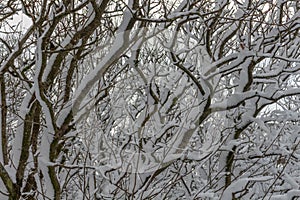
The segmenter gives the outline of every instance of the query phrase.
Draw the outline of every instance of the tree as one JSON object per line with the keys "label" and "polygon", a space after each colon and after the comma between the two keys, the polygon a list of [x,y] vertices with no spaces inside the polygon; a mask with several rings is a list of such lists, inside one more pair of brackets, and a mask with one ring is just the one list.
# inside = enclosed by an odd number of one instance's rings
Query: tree
{"label": "tree", "polygon": [[[178,0],[132,0],[124,1],[94,0],[5,0],[0,3],[1,87],[1,139],[0,168],[1,199],[230,199],[248,199],[283,198],[294,199],[300,196],[299,181],[300,126],[299,122],[300,44],[299,36],[300,8],[298,1],[286,0],[274,1]],[[19,23],[12,25],[18,16],[29,21],[26,25]]]}

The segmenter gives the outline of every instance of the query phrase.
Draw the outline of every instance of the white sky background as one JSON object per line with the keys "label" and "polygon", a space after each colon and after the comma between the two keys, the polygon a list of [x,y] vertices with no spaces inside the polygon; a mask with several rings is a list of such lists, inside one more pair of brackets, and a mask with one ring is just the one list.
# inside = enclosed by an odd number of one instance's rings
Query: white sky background
{"label": "white sky background", "polygon": [[31,19],[27,16],[21,12],[19,12],[16,16],[15,14],[12,20],[12,24],[13,23],[17,24],[21,22],[21,27],[27,30],[27,29],[32,23]]}
{"label": "white sky background", "polygon": [[[17,26],[19,23],[18,31],[22,31],[22,33],[25,33],[27,30],[32,24],[32,23],[31,19],[20,11],[18,13],[13,15],[12,17],[8,18],[7,23],[11,26]],[[0,26],[0,37],[3,33],[1,32],[8,31],[12,31],[7,28],[9,28],[7,24],[2,25],[4,26]]]}
{"label": "white sky background", "polygon": [[[17,30],[22,30],[23,34],[32,24],[32,22],[30,18],[24,14],[22,13],[24,12],[20,11],[18,13],[13,15],[13,16],[8,22],[11,26],[20,24],[19,25],[19,29]],[[0,37],[2,33],[1,32],[5,30],[8,27],[4,25],[2,28],[0,25]],[[269,8],[269,4],[264,4],[264,6],[263,11],[267,11]],[[232,7],[234,4],[233,0],[228,7]],[[276,3],[276,0],[273,0],[273,3]]]}

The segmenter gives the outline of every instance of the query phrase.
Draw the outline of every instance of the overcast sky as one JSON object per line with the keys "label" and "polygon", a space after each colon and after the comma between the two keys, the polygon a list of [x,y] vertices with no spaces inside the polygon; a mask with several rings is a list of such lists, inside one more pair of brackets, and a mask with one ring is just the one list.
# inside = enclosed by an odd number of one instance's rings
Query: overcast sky
{"label": "overcast sky", "polygon": [[[19,13],[13,15],[13,17],[8,20],[8,22],[11,26],[20,24],[19,29],[17,30],[22,30],[24,32],[29,28],[32,23],[30,18],[25,15],[20,11],[21,12],[17,12]],[[0,31],[4,31],[7,27],[7,25],[5,26],[6,25],[2,26],[4,27],[0,26]]]}

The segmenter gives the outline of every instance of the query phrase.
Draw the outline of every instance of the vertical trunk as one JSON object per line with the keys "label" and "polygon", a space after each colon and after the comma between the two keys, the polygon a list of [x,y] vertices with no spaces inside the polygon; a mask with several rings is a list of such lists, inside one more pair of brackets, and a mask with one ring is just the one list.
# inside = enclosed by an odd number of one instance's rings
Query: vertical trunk
{"label": "vertical trunk", "polygon": [[[236,145],[232,146],[230,150],[224,151],[221,153],[220,158],[219,165],[219,169],[222,175],[222,178],[219,180],[218,189],[224,192],[228,186],[232,183],[232,178],[233,164],[235,159],[235,155],[237,147]],[[239,138],[241,133],[244,129],[235,129],[235,131],[231,133],[229,137],[226,140],[225,145],[227,145],[233,140],[235,140]],[[233,195],[232,199],[235,199]]]}
{"label": "vertical trunk", "polygon": [[8,157],[7,144],[7,136],[6,129],[7,123],[6,125],[7,109],[6,99],[5,88],[5,81],[4,74],[0,74],[0,83],[1,101],[1,116],[0,120],[1,126],[1,144],[0,142],[1,147],[0,158],[0,162],[4,161],[3,162],[4,165],[7,165],[9,161]]}

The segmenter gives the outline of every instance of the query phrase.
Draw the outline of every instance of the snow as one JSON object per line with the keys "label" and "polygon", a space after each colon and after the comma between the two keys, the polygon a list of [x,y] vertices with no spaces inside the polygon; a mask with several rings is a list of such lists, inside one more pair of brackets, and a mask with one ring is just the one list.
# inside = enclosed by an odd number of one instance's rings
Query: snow
{"label": "snow", "polygon": [[84,98],[87,93],[96,81],[100,79],[100,78],[109,66],[115,62],[115,59],[119,57],[127,47],[128,45],[129,35],[129,31],[127,31],[127,26],[129,25],[131,18],[130,19],[131,14],[130,11],[126,11],[124,15],[123,21],[118,30],[118,33],[112,47],[111,47],[110,51],[103,59],[94,70],[91,71],[84,79],[80,84],[77,89],[74,96],[74,109],[77,110],[79,109]]}
{"label": "snow", "polygon": [[[85,25],[86,26],[90,24],[95,18],[95,13],[92,3],[90,3],[87,5],[88,11],[88,15],[87,13],[88,19],[88,20]],[[83,26],[82,28],[84,28]]]}
{"label": "snow", "polygon": [[244,11],[241,9],[237,9],[237,12],[236,10],[235,16],[237,19],[242,17],[244,15]]}
{"label": "snow", "polygon": [[167,16],[168,19],[172,19],[184,17],[188,15],[191,17],[196,17],[198,16],[198,12],[197,9],[193,8],[195,9],[188,10],[190,11],[186,11],[176,12],[176,11],[172,13]]}
{"label": "snow", "polygon": [[238,191],[243,191],[241,190],[245,189],[246,185],[249,181],[269,181],[274,179],[273,176],[263,176],[265,177],[249,178],[241,178],[235,181],[229,185],[223,193],[221,199],[221,200],[225,200],[232,199],[232,194]]}
{"label": "snow", "polygon": [[[57,116],[56,124],[59,128],[60,127],[63,125],[65,119],[66,119],[68,115],[71,112],[72,106],[70,101],[67,105],[65,105],[61,112],[60,111],[58,118]],[[76,114],[76,111],[73,113]]]}
{"label": "snow", "polygon": [[299,190],[300,189],[299,185],[294,178],[289,175],[289,174],[285,172],[283,177],[284,177],[285,180],[290,184],[293,189],[297,190],[298,189]]}
{"label": "snow", "polygon": [[[299,39],[280,34],[282,42],[273,41],[278,34],[298,28],[296,16],[288,12],[282,13],[295,20],[277,28],[266,19],[262,25],[257,22],[261,16],[247,16],[253,12],[254,5],[240,5],[226,1],[217,1],[212,4],[201,4],[198,12],[199,1],[192,5],[187,1],[175,2],[171,5],[166,5],[171,12],[161,15],[167,18],[179,18],[171,23],[165,22],[153,27],[151,23],[146,25],[150,30],[136,28],[140,23],[132,28],[133,14],[139,17],[142,14],[132,8],[134,0],[129,0],[125,7],[123,19],[109,51],[95,68],[86,74],[81,74],[85,64],[78,60],[79,70],[73,76],[83,81],[74,83],[78,89],[72,88],[71,100],[62,105],[61,100],[64,94],[55,95],[64,89],[67,70],[74,55],[70,53],[64,59],[62,68],[56,80],[62,88],[53,87],[55,99],[53,108],[49,106],[47,97],[41,87],[41,82],[46,81],[61,50],[67,49],[75,32],[70,31],[57,47],[57,52],[43,52],[41,46],[46,32],[50,30],[46,20],[43,24],[44,35],[24,35],[22,41],[39,36],[36,46],[35,63],[28,77],[33,84],[27,85],[21,81],[17,88],[27,93],[19,100],[11,101],[18,111],[13,115],[19,117],[17,128],[9,127],[17,132],[9,133],[12,138],[11,163],[5,167],[14,182],[20,156],[24,131],[24,118],[30,112],[33,96],[42,107],[41,131],[39,137],[38,153],[30,153],[24,176],[24,181],[34,164],[34,156],[38,157],[38,171],[35,175],[39,192],[53,198],[54,191],[49,174],[49,167],[61,166],[63,151],[53,163],[49,157],[50,145],[53,141],[56,127],[61,127],[70,113],[74,114],[75,124],[88,112],[93,115],[64,137],[68,140],[66,146],[70,152],[64,154],[71,157],[63,164],[64,168],[56,173],[61,185],[75,186],[70,191],[78,194],[77,199],[96,194],[101,198],[104,193],[110,200],[131,193],[137,195],[130,197],[144,199],[158,191],[156,198],[168,198],[189,199],[193,194],[195,198],[232,199],[232,193],[244,189],[250,181],[254,191],[248,191],[246,199],[252,195],[254,199],[259,198],[262,187],[268,187],[277,175],[283,182],[282,186],[274,185],[274,189],[265,196],[271,199],[291,199],[293,195],[299,195],[299,180],[296,176],[298,151],[293,152],[299,131],[298,121],[299,117],[298,107],[300,90],[297,81],[299,59],[297,54]],[[109,85],[109,98],[101,102],[99,113],[93,113],[93,96],[98,94],[96,90],[90,91],[99,80],[100,87]],[[181,63],[184,68],[193,67],[194,82],[174,66],[168,53],[173,53],[177,58],[181,52],[187,59]],[[230,175],[228,168],[228,153],[233,151],[233,147],[237,147],[232,169],[232,183],[225,190],[225,175]],[[16,63],[23,45],[21,42],[1,65],[1,70],[6,70],[12,61]],[[82,11],[90,17],[76,30],[81,30],[95,20],[94,6],[89,1]],[[136,94],[135,88],[157,80],[159,92],[153,83],[152,88],[159,101],[156,105],[152,96],[144,88]],[[147,63],[142,57],[149,53],[148,50],[164,55],[162,63]],[[104,75],[110,76],[109,67],[126,67],[132,65],[119,73],[117,78],[103,78]],[[272,166],[279,156],[289,156],[293,153],[283,172],[283,166]],[[149,37],[157,37],[169,43],[167,47],[160,43],[156,50],[155,42],[143,43]],[[261,56],[266,57],[265,61],[257,64],[252,72],[248,67]],[[133,69],[137,49],[141,51],[138,70]],[[143,13],[144,20],[164,13],[162,9],[153,14]],[[249,45],[250,51],[239,48],[239,39]],[[210,38],[204,38],[208,28],[217,29]],[[289,80],[285,80],[291,73],[295,82],[291,87]],[[180,26],[182,32],[164,33]],[[250,71],[255,79],[247,92],[245,86],[252,81]],[[206,49],[207,39],[212,52],[212,59]],[[106,120],[102,120],[102,111],[110,113]],[[194,83],[198,83],[204,90],[201,95]],[[212,26],[213,16],[218,14],[220,18]],[[98,27],[94,34],[92,42],[97,42]],[[106,18],[102,22],[109,22],[110,11],[105,13]],[[219,51],[223,51],[227,54],[218,60]],[[220,49],[220,41],[226,42],[225,49]],[[241,30],[235,32],[241,17]],[[69,138],[78,135],[77,144]],[[75,48],[83,44],[83,40],[79,39]],[[74,179],[67,180],[69,174],[74,173]],[[287,190],[286,194],[282,194],[275,189]],[[179,38],[183,47],[175,46]],[[229,41],[225,39],[234,33],[234,38]],[[209,103],[207,99],[211,99],[209,110],[204,110]],[[40,182],[39,173],[43,173],[44,179]],[[194,20],[195,14],[204,19]],[[150,120],[141,127],[148,115]],[[189,41],[192,37],[193,43],[191,48]],[[267,54],[274,46],[276,50]],[[275,100],[280,109],[273,105]],[[269,104],[264,110],[257,110]],[[163,172],[157,170],[167,167]],[[293,95],[293,98],[281,100]],[[88,49],[95,46],[84,46]],[[237,128],[244,132],[236,132]],[[0,161],[4,157],[0,153]],[[264,5],[264,0],[258,3]],[[176,65],[180,60],[174,60]],[[81,158],[87,156],[87,161]],[[105,147],[98,144],[105,143]],[[163,22],[159,19],[155,22]]]}
{"label": "snow", "polygon": [[238,84],[237,91],[239,92],[243,92],[243,91],[245,87],[249,81],[250,78],[248,72],[249,69],[248,68],[251,62],[250,58],[249,60],[248,58],[246,61],[242,63],[242,66],[244,66],[240,73],[239,86]]}
{"label": "snow", "polygon": [[[3,163],[4,163],[3,160],[2,143],[2,135],[1,134],[0,140],[0,162]],[[2,126],[2,122],[3,124],[2,119],[2,114],[3,110],[1,108],[0,117],[0,133],[2,134],[3,133]],[[0,98],[2,96],[1,91],[0,89]]]}
{"label": "snow", "polygon": [[249,92],[240,93],[236,93],[232,95],[228,98],[223,101],[218,103],[213,103],[215,104],[211,105],[211,109],[214,111],[220,111],[225,110],[236,107],[238,105],[245,101],[245,100],[253,97],[257,95],[257,92],[253,91],[249,91]]}
{"label": "snow", "polygon": [[221,147],[220,148],[221,151],[227,151],[231,152],[234,146],[238,146],[238,145],[242,144],[242,141],[239,141],[235,139],[231,139],[233,140],[229,140],[229,142]]}
{"label": "snow", "polygon": [[58,55],[58,53],[53,53],[55,54],[52,54],[50,58],[49,59],[49,60],[45,69],[42,77],[42,81],[45,82],[47,79],[49,75],[49,74],[51,71],[53,67],[53,65]]}
{"label": "snow", "polygon": [[13,162],[15,166],[18,166],[21,153],[21,150],[23,138],[24,125],[23,118],[24,120],[27,113],[28,113],[31,105],[30,103],[31,97],[32,92],[33,94],[33,90],[31,90],[31,91],[27,93],[22,102],[19,113],[20,116],[18,120],[17,132],[16,133],[17,137],[14,138],[12,147],[13,157]]}
{"label": "snow", "polygon": [[274,195],[270,196],[270,199],[273,200],[289,200],[294,198],[292,197],[299,197],[300,195],[300,191],[299,189],[297,190],[294,189],[287,191],[286,194],[280,195]]}

